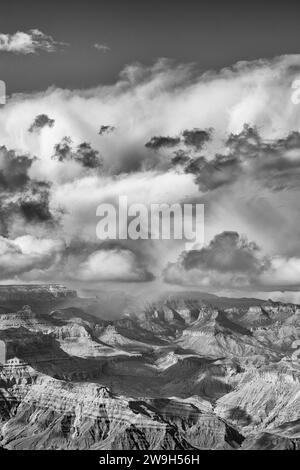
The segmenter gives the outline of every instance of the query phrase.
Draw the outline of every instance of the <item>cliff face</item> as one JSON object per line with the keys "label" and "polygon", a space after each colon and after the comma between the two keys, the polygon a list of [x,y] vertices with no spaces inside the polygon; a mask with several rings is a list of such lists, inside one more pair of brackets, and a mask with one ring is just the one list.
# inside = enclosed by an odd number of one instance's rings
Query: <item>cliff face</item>
{"label": "cliff face", "polygon": [[0,286],[0,313],[8,312],[10,313],[22,308],[25,305],[30,305],[31,307],[35,307],[40,311],[47,312],[50,308],[70,300],[75,299],[77,295],[76,291],[69,289],[64,286],[57,284],[51,284],[49,285],[18,285]]}
{"label": "cliff face", "polygon": [[[299,416],[300,396],[298,351],[300,342],[300,312],[297,306],[269,302],[262,305],[240,305],[222,309],[203,301],[183,299],[169,299],[151,307],[140,315],[110,322],[97,319],[75,306],[50,310],[54,298],[77,297],[60,287],[54,289],[30,286],[28,292],[22,287],[20,297],[25,296],[27,305],[10,312],[6,307],[11,301],[11,285],[0,315],[0,446],[10,449],[246,449],[266,448],[275,449],[298,448],[300,440]],[[36,298],[44,300],[48,307],[41,310],[36,308]],[[2,287],[2,300],[6,296]]]}
{"label": "cliff face", "polygon": [[[16,386],[12,389],[10,398],[12,407],[9,411],[12,415],[2,427],[2,445],[10,449],[43,449],[47,448],[66,449],[124,449],[128,448],[143,449],[180,449],[197,447],[206,448],[228,448],[232,445],[238,446],[242,439],[240,435],[211,413],[202,412],[189,405],[177,403],[172,406],[172,402],[156,404],[115,397],[111,393],[107,388],[92,384],[74,384],[58,381],[40,376],[33,385]],[[17,407],[17,413],[12,412]]]}

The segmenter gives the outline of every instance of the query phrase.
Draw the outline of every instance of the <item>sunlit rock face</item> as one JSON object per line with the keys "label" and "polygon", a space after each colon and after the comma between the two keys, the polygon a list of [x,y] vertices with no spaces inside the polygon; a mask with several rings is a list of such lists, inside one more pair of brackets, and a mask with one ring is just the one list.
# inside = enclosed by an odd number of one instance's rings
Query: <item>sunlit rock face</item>
{"label": "sunlit rock face", "polygon": [[[106,321],[84,310],[82,300],[62,286],[10,286],[1,288],[0,335],[0,447],[11,449],[298,449],[300,445],[300,368],[299,364],[300,334],[299,307],[295,305],[254,301],[253,305],[232,299],[210,298],[205,299],[169,298],[147,308],[144,312],[113,321]],[[12,305],[12,291],[18,301],[27,300],[21,307]]]}

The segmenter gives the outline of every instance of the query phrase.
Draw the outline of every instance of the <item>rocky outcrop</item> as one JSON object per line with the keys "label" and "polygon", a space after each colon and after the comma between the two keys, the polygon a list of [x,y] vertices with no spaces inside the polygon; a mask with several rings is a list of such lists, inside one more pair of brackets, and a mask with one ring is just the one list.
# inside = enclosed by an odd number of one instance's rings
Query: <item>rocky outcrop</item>
{"label": "rocky outcrop", "polygon": [[[1,445],[9,449],[134,449],[217,449],[238,447],[243,439],[238,432],[226,424],[212,413],[202,412],[192,405],[169,401],[161,401],[149,403],[114,397],[107,388],[92,384],[71,384],[43,377],[39,377],[31,387],[21,386],[11,390],[10,405],[5,413],[13,415],[2,427],[2,436]],[[17,413],[11,413],[18,401]]]}
{"label": "rocky outcrop", "polygon": [[[9,286],[6,294],[3,286],[1,294],[4,304],[0,311],[0,446],[9,449],[275,449],[299,449],[300,371],[299,365],[300,319],[299,306],[271,302],[251,303],[249,299],[226,301],[209,295],[206,300],[171,297],[147,308],[140,314],[124,317],[113,322],[100,319],[81,308],[73,293],[60,286],[29,286],[28,292],[24,286]],[[20,299],[27,302],[14,309],[12,292]],[[73,306],[63,304],[66,299],[76,302]]]}
{"label": "rocky outcrop", "polygon": [[39,313],[47,313],[57,306],[77,300],[77,292],[64,286],[57,284],[51,284],[49,285],[20,285],[0,286],[0,313],[13,313],[20,309],[25,305],[29,305]]}
{"label": "rocky outcrop", "polygon": [[17,301],[21,301],[24,305],[28,299],[30,303],[37,301],[47,301],[55,299],[64,298],[72,298],[77,297],[76,291],[69,289],[62,285],[58,284],[53,284],[45,285],[39,284],[41,285],[10,285],[0,286],[0,304],[4,304],[11,301],[13,302]]}

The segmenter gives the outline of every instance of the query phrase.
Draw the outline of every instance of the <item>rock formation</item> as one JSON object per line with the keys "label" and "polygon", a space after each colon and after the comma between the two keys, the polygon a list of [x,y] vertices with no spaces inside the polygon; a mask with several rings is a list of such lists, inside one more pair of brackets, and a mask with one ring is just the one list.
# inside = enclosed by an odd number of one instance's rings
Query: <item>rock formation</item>
{"label": "rock formation", "polygon": [[[82,309],[82,302],[75,293],[59,286],[4,286],[0,290],[1,305],[0,316],[0,447],[7,449],[297,449],[300,445],[300,367],[299,363],[300,325],[300,309],[296,305],[271,302],[245,301],[208,296],[204,298],[168,298],[148,307],[142,312],[110,322],[95,317]],[[63,303],[72,299],[72,306]]]}

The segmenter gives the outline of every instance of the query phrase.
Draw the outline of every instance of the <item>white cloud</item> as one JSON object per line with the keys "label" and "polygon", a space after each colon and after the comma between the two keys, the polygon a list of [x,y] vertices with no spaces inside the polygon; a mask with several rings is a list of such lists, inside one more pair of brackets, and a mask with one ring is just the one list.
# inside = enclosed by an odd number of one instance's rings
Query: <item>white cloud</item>
{"label": "white cloud", "polygon": [[171,204],[177,201],[182,201],[186,198],[196,197],[198,194],[197,188],[193,181],[191,175],[182,175],[178,174],[174,171],[163,173],[153,171],[151,172],[142,172],[126,175],[121,175],[117,177],[111,176],[103,176],[87,175],[76,180],[55,186],[52,191],[51,207],[53,211],[58,210],[61,208],[66,212],[66,216],[65,220],[70,222],[70,228],[73,227],[76,219],[79,223],[82,219],[84,215],[90,212],[93,218],[96,217],[96,209],[99,204],[109,202],[118,205],[118,196],[127,195],[128,199],[128,204],[136,203],[140,203],[150,207],[150,203],[161,203],[163,202]]}
{"label": "white cloud", "polygon": [[[297,75],[297,67],[300,63],[300,56],[287,56],[270,62],[264,61],[241,65],[217,73],[195,76],[187,66],[176,67],[163,60],[150,69],[140,66],[127,68],[116,85],[108,87],[100,87],[85,91],[74,91],[51,89],[44,93],[16,97],[5,106],[0,115],[0,140],[9,147],[19,147],[48,160],[53,150],[53,146],[66,135],[70,135],[77,142],[88,141],[103,154],[106,167],[112,171],[127,171],[131,165],[131,170],[156,158],[143,147],[153,135],[176,135],[185,129],[214,127],[215,131],[213,142],[209,148],[209,152],[223,148],[222,139],[230,132],[240,132],[245,122],[257,125],[263,137],[268,138],[280,137],[290,131],[300,129],[300,110],[291,101],[291,84]],[[37,114],[46,114],[55,120],[56,126],[52,129],[47,129],[39,136],[28,135],[27,131]],[[108,124],[117,128],[115,133],[105,136],[98,136],[99,126]]]}
{"label": "white cloud", "polygon": [[39,239],[29,235],[25,235],[12,240],[0,236],[0,255],[1,277],[3,279],[13,276],[22,274],[35,269],[46,269],[60,260],[60,257],[64,249],[64,244],[61,240],[43,239]]}
{"label": "white cloud", "polygon": [[75,279],[87,282],[111,281],[134,282],[147,281],[152,278],[151,274],[144,268],[140,265],[135,255],[129,249],[115,249],[99,250],[93,253],[82,263],[78,266],[78,270],[73,277]]}
{"label": "white cloud", "polygon": [[270,269],[266,272],[262,274],[260,280],[264,287],[272,290],[300,290],[300,257],[295,257],[287,258],[276,256],[271,260],[271,264]]}
{"label": "white cloud", "polygon": [[104,52],[105,53],[111,50],[110,47],[105,44],[96,43],[92,46],[96,49],[101,52]]}
{"label": "white cloud", "polygon": [[32,54],[36,53],[40,51],[53,52],[59,48],[68,45],[65,43],[57,42],[50,36],[45,34],[37,29],[33,29],[26,32],[19,31],[13,34],[0,34],[0,51],[16,53],[17,54]]}
{"label": "white cloud", "polygon": [[[225,188],[203,195],[195,185],[193,176],[171,170],[168,166],[173,148],[155,152],[145,148],[145,144],[154,136],[176,136],[186,129],[214,127],[213,141],[203,150],[209,160],[218,151],[224,151],[224,140],[230,132],[239,133],[245,123],[257,126],[263,140],[285,137],[290,131],[300,131],[300,108],[292,102],[292,84],[300,73],[300,55],[245,63],[240,63],[233,67],[201,75],[187,65],[177,66],[163,59],[152,67],[137,65],[127,67],[116,84],[83,91],[75,91],[52,88],[43,93],[14,96],[0,111],[0,140],[5,146],[39,157],[29,168],[29,177],[47,182],[51,185],[49,193],[51,213],[59,216],[60,225],[50,233],[38,234],[47,238],[61,238],[68,244],[78,239],[86,243],[95,243],[96,207],[100,202],[115,201],[118,195],[128,195],[133,202],[177,202],[185,197],[205,203],[206,223],[205,227],[207,244],[218,233],[228,229],[247,234],[249,239],[256,241],[266,255],[284,260],[297,259],[300,251],[300,230],[298,221],[299,199],[299,188],[295,187],[276,193],[253,177],[237,181]],[[61,141],[64,136],[71,136],[75,146],[82,142],[89,142],[102,156],[104,163],[101,175],[73,161],[58,162],[52,159],[54,145]],[[143,260],[149,262],[149,271],[156,262],[175,261],[182,248],[171,243],[162,245],[149,243],[142,246]],[[44,113],[56,121],[54,127],[45,127],[41,133],[27,133],[36,116]],[[287,278],[286,289],[295,287],[294,275],[290,274],[282,263],[276,270],[279,285],[283,285],[283,277]],[[81,258],[73,267],[80,266],[86,280],[92,271],[100,279],[103,275]],[[19,225],[11,228],[10,237],[14,239],[24,235]],[[115,128],[114,133],[99,135],[99,127],[109,125]],[[294,161],[300,158],[297,152],[286,156]],[[136,255],[138,245],[125,247]],[[264,278],[267,290],[272,282]],[[202,283],[209,285],[207,277]],[[26,225],[25,234],[30,230]],[[29,233],[34,234],[35,226]]]}

